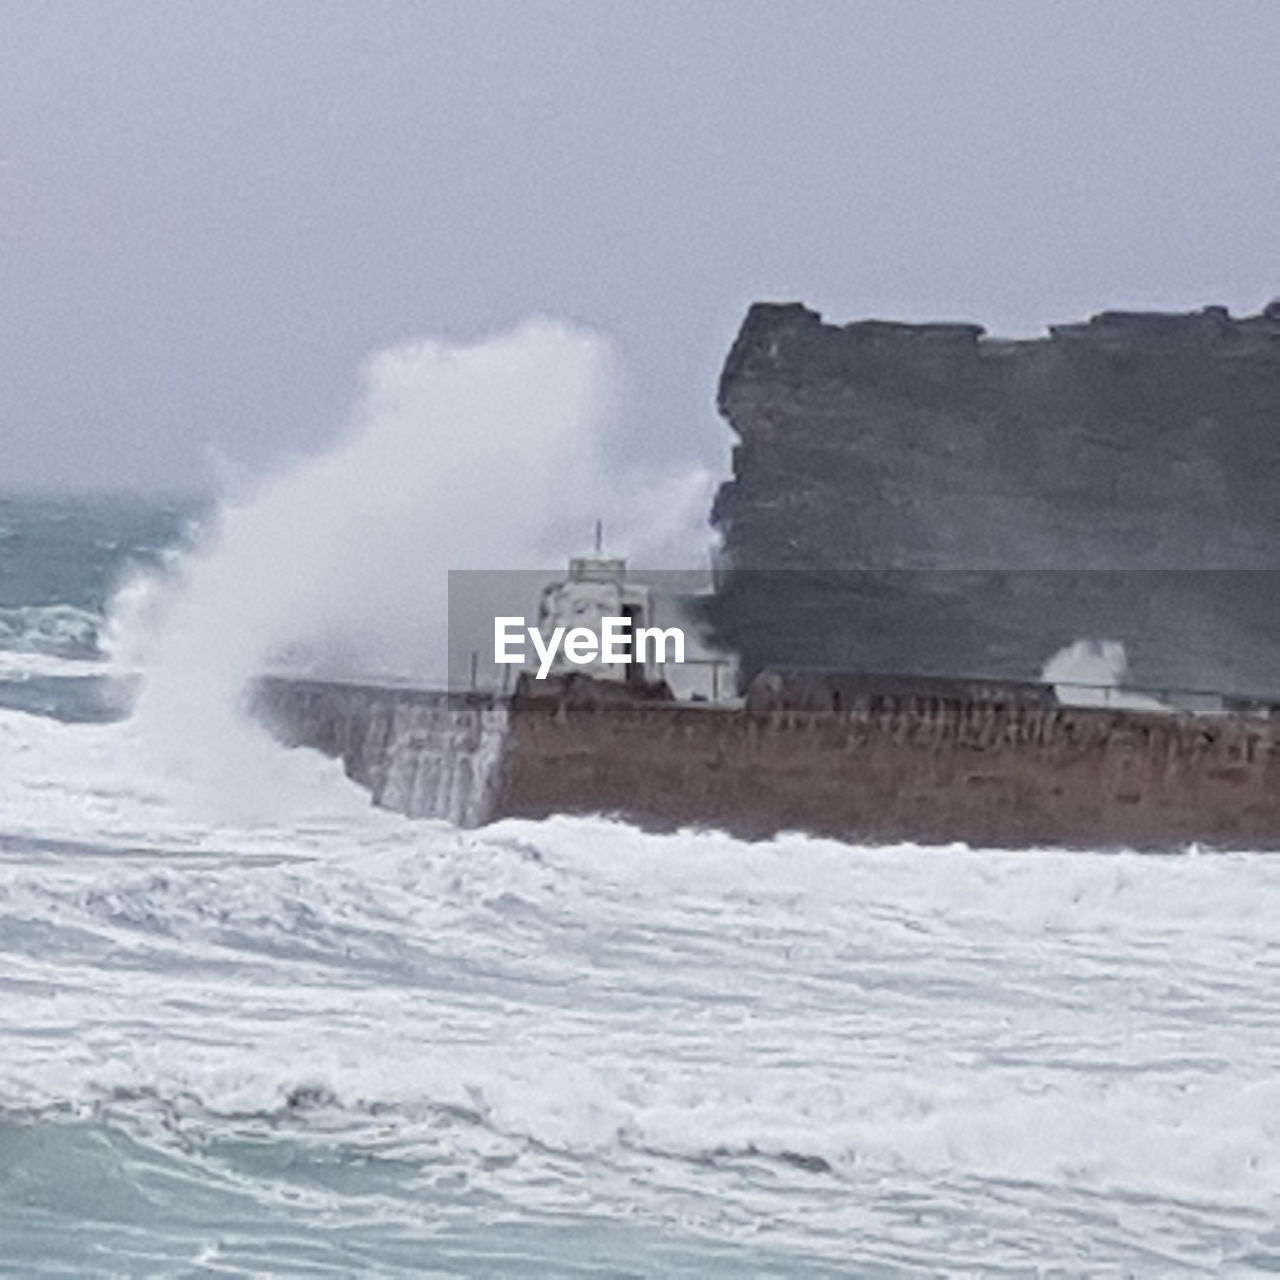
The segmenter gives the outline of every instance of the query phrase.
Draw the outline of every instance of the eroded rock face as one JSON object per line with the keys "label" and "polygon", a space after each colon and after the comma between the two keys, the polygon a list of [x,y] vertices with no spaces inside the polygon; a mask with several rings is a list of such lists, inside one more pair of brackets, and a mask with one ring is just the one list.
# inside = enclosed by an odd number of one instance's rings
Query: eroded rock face
{"label": "eroded rock face", "polygon": [[[1188,315],[1106,313],[1026,342],[991,339],[977,325],[828,324],[801,305],[757,304],[748,314],[722,375],[718,405],[738,438],[733,477],[720,491],[713,514],[728,568],[787,572],[730,580],[714,614],[719,636],[742,652],[747,673],[773,662],[1027,677],[1057,648],[1084,635],[1125,641],[1136,681],[1272,692],[1280,687],[1280,580],[1251,571],[1280,569],[1280,307],[1240,320],[1213,306]],[[869,570],[855,581],[830,571]]]}

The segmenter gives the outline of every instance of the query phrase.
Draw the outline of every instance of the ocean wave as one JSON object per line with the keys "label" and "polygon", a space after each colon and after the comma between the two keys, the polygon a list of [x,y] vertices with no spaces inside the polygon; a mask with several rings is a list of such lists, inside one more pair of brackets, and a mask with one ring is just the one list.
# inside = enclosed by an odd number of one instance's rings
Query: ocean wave
{"label": "ocean wave", "polygon": [[[13,681],[27,681],[35,679],[76,680],[99,678],[103,675],[102,665],[96,659],[70,658],[39,652],[7,650],[0,648],[0,682]],[[124,672],[125,677],[136,673]]]}
{"label": "ocean wave", "polygon": [[[20,1190],[72,1224],[95,1193],[75,1172],[110,1164],[118,1193],[92,1239],[129,1273],[149,1193],[172,1176],[190,1205],[198,1188],[234,1188],[239,1209],[220,1199],[208,1215],[279,1232],[281,1205],[297,1206],[298,1222],[340,1222],[362,1265],[329,1257],[330,1270],[390,1273],[390,1238],[421,1261],[449,1230],[451,1257],[494,1260],[497,1219],[550,1271],[563,1234],[637,1232],[636,1253],[655,1274],[932,1274],[940,1257],[979,1273],[1192,1274],[1238,1270],[1275,1254],[1273,1224],[1280,1209],[1280,1019],[1274,999],[1280,860],[1251,854],[1176,857],[863,847],[794,835],[752,844],[707,831],[654,836],[606,819],[511,820],[475,832],[314,800],[345,785],[332,765],[300,752],[280,758],[314,774],[269,821],[213,822],[186,782],[155,762],[134,723],[83,727],[0,713],[0,937],[4,938],[0,1144],[22,1149]],[[286,1254],[251,1254],[249,1226],[214,1259],[229,1275],[298,1270]],[[169,1240],[176,1259],[228,1234],[197,1225]],[[7,1209],[0,1169],[0,1236],[9,1248],[24,1219]],[[597,1269],[629,1273],[623,1244]],[[674,1262],[653,1253],[658,1238],[681,1251]]]}
{"label": "ocean wave", "polygon": [[0,650],[29,654],[79,660],[94,660],[101,657],[98,645],[99,633],[104,621],[101,614],[65,603],[48,605],[31,605],[0,607]]}
{"label": "ocean wave", "polygon": [[[885,853],[788,838],[763,851],[722,837],[649,837],[614,824],[551,822],[478,835],[431,827],[352,850],[349,831],[308,864],[179,859],[162,870],[128,861],[10,876],[0,907],[18,988],[7,997],[8,1061],[0,1098],[6,1105],[120,1106],[137,1092],[229,1122],[277,1123],[285,1114],[319,1109],[356,1131],[376,1122],[397,1145],[413,1145],[421,1117],[471,1113],[494,1141],[580,1161],[659,1162],[686,1169],[770,1167],[767,1178],[901,1179],[915,1185],[982,1180],[1265,1212],[1280,1204],[1280,1110],[1266,941],[1277,879],[1264,862],[1045,855],[1033,860],[903,849]],[[47,1060],[52,1025],[83,1028],[55,1065]],[[78,987],[91,962],[95,989]]]}

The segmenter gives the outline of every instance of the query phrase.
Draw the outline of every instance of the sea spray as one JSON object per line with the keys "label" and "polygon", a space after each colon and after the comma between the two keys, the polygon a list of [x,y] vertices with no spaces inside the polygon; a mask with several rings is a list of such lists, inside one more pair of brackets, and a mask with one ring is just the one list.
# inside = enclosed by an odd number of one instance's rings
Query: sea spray
{"label": "sea spray", "polygon": [[1167,710],[1165,704],[1149,696],[1124,690],[1121,686],[1128,671],[1128,658],[1124,644],[1118,641],[1079,639],[1057,651],[1044,663],[1040,679],[1055,686],[1055,693],[1061,703],[1076,706],[1103,706],[1136,710]]}
{"label": "sea spray", "polygon": [[134,714],[147,739],[181,773],[206,779],[223,803],[269,806],[280,802],[279,752],[243,715],[246,690],[257,673],[279,667],[339,677],[398,678],[428,684],[445,681],[447,569],[532,568],[558,564],[603,514],[616,549],[655,561],[696,563],[704,539],[691,534],[705,508],[711,477],[691,466],[645,475],[618,466],[609,448],[613,354],[600,335],[541,319],[470,347],[427,340],[383,351],[368,362],[353,425],[338,443],[224,502],[192,549],[119,593],[108,630],[108,649],[117,660],[142,667],[146,679]]}

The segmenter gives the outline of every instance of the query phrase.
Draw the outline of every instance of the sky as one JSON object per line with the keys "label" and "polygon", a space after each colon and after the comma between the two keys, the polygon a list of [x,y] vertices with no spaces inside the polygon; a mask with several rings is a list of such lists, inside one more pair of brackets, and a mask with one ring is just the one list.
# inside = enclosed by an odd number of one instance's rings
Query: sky
{"label": "sky", "polygon": [[752,300],[802,300],[831,319],[975,320],[996,334],[1029,335],[1108,307],[1192,309],[1213,302],[1254,313],[1280,292],[1280,5],[1271,0],[768,0],[271,0],[11,0],[0,7],[0,488],[200,490],[226,470],[252,472],[329,441],[351,415],[361,366],[374,350],[421,336],[474,340],[543,314],[607,333],[625,372],[617,447],[641,458],[681,458],[723,469],[732,437],[714,411],[715,378]]}

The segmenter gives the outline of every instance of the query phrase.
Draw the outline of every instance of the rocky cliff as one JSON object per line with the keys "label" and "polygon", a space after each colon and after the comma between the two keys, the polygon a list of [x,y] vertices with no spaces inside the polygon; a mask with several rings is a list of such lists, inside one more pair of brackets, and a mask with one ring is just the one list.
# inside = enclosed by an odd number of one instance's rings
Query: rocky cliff
{"label": "rocky cliff", "polygon": [[758,304],[750,310],[720,378],[719,407],[740,441],[713,513],[729,574],[713,619],[720,638],[742,652],[747,673],[773,663],[1028,677],[1052,651],[1084,635],[1125,641],[1137,683],[1273,692],[1280,687],[1280,579],[1265,571],[1280,567],[1280,305],[1241,319],[1216,306],[1188,314],[1105,313],[1031,340],[999,340],[970,324],[909,325],[870,321],[834,326],[801,305]]}

